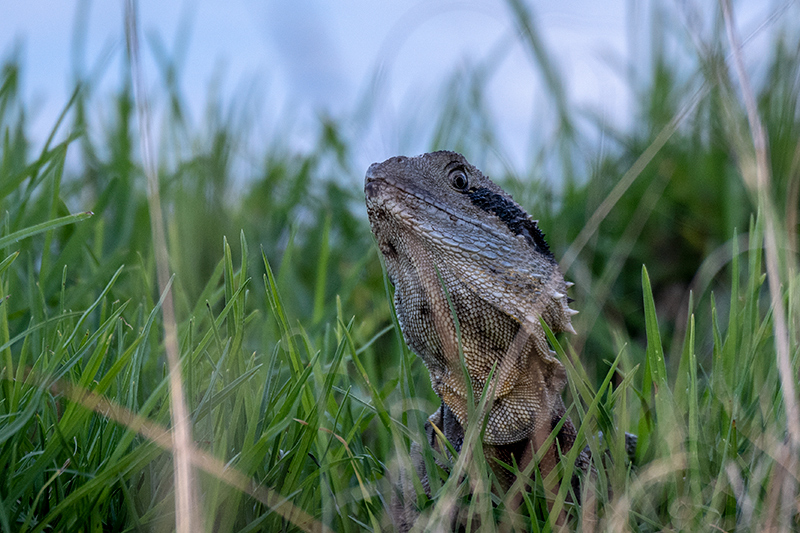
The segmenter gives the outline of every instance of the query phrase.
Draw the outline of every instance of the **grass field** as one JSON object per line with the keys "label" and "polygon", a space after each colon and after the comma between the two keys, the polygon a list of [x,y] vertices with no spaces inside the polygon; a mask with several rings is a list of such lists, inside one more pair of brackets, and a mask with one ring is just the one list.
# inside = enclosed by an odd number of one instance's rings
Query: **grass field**
{"label": "grass field", "polygon": [[[162,98],[169,103],[149,158],[133,53],[131,81],[110,99],[94,95],[90,76],[79,85],[45,144],[31,142],[27,98],[21,91],[24,66],[13,56],[4,59],[0,81],[0,302],[0,531],[380,531],[392,528],[388,510],[398,469],[409,469],[408,448],[437,404],[423,364],[404,344],[391,310],[391,293],[367,224],[360,181],[365,169],[353,168],[345,117],[321,119],[315,145],[305,152],[268,138],[253,155],[241,109],[214,100],[201,124],[191,125],[178,86],[165,82]],[[455,148],[488,171],[538,220],[574,287],[577,335],[551,339],[570,375],[566,401],[582,445],[591,446],[597,473],[584,482],[583,507],[574,506],[567,489],[528,471],[533,488],[515,508],[516,486],[506,496],[489,491],[492,481],[476,440],[473,461],[454,463],[455,475],[432,476],[433,498],[420,495],[420,529],[441,530],[448,506],[462,500],[486,531],[553,531],[558,509],[566,510],[568,527],[588,531],[788,531],[800,529],[800,413],[797,394],[800,299],[797,234],[800,184],[800,25],[788,14],[768,21],[772,41],[754,76],[742,58],[724,0],[706,26],[653,23],[650,70],[629,75],[636,118],[630,131],[615,131],[593,116],[560,105],[558,71],[542,48],[532,16],[521,0],[507,1],[534,68],[545,74],[561,123],[521,171],[505,171],[492,117],[480,103],[488,80],[480,66],[453,76],[468,91],[452,91],[435,122],[430,149]],[[624,431],[640,436],[634,467],[625,466]],[[546,167],[564,174],[558,188],[539,178]],[[583,136],[579,121],[604,138],[602,147]],[[565,465],[554,475],[571,476]]]}

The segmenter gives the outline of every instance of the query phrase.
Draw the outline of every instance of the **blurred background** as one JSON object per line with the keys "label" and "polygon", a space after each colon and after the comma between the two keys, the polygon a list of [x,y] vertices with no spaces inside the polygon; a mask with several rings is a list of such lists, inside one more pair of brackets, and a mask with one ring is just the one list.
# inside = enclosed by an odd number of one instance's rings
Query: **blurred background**
{"label": "blurred background", "polygon": [[[459,70],[484,69],[486,108],[497,120],[499,140],[516,166],[528,162],[532,134],[541,135],[541,122],[552,122],[554,113],[539,72],[519,34],[508,5],[501,1],[478,2],[454,1],[408,3],[359,1],[335,3],[312,0],[300,3],[240,1],[225,3],[192,0],[172,3],[144,2],[140,4],[141,27],[145,37],[145,69],[154,96],[162,96],[165,72],[182,95],[188,116],[199,119],[210,96],[230,102],[247,98],[261,128],[293,125],[292,144],[308,148],[315,123],[321,116],[350,117],[368,103],[373,105],[369,123],[359,125],[360,142],[353,153],[359,167],[401,151],[416,153],[426,149],[433,130],[426,118],[439,113],[447,83]],[[95,92],[108,94],[118,89],[125,81],[123,4],[83,1],[57,3],[41,1],[8,5],[0,25],[5,55],[16,49],[25,64],[25,92],[33,105],[33,132],[45,137],[78,79],[90,78]],[[551,6],[546,3],[536,6],[536,24],[542,44],[561,73],[566,101],[623,125],[631,119],[630,96],[624,76],[631,61],[647,61],[646,51],[631,44],[629,32],[652,16],[647,5],[617,0],[603,4],[579,0]],[[763,7],[746,18],[751,24],[768,13]]]}
{"label": "blurred background", "polygon": [[[338,3],[310,0],[298,4],[279,2],[186,0],[181,2],[142,2],[139,8],[144,39],[144,66],[152,97],[164,107],[164,85],[179,91],[187,118],[199,121],[210,98],[241,108],[247,100],[247,112],[265,143],[278,127],[291,126],[290,145],[308,149],[313,143],[314,128],[321,117],[362,118],[349,126],[359,142],[352,149],[357,169],[400,152],[418,153],[428,149],[433,130],[429,117],[439,114],[456,75],[481,70],[483,105],[494,121],[498,144],[514,169],[526,168],[537,146],[552,132],[558,111],[553,98],[561,98],[574,114],[600,117],[613,128],[629,128],[634,116],[634,79],[641,83],[652,61],[652,33],[691,24],[711,24],[713,6],[685,4],[677,10],[669,3],[616,0],[600,3],[583,0],[529,3],[540,51],[532,50],[521,36],[512,3],[501,1],[374,2],[356,1]],[[44,139],[78,80],[88,80],[97,95],[111,95],[126,82],[123,3],[84,0],[56,3],[36,1],[8,4],[0,21],[1,49],[5,57],[16,53],[25,66],[23,91],[31,106],[31,133]],[[744,35],[752,36],[747,55],[755,66],[781,24],[773,19],[793,16],[781,2],[738,2],[737,19]],[[678,36],[665,36],[666,53],[676,62],[689,58]],[[540,71],[542,59],[549,61],[562,95],[551,95],[549,73]],[[583,134],[599,134],[578,120]],[[369,105],[369,119],[358,115]]]}

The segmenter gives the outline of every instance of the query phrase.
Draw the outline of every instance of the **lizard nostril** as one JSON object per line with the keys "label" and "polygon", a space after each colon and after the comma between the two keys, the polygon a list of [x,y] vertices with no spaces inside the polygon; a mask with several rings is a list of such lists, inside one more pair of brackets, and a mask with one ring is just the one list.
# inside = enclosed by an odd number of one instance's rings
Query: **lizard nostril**
{"label": "lizard nostril", "polygon": [[373,163],[367,170],[365,177],[364,188],[367,198],[374,198],[378,193],[378,185],[376,180],[378,179],[378,170],[381,164],[377,163]]}
{"label": "lizard nostril", "polygon": [[370,182],[374,180],[376,176],[375,177],[376,172],[380,165],[379,163],[374,163],[370,165],[370,166],[367,170],[365,177],[365,182],[369,183]]}

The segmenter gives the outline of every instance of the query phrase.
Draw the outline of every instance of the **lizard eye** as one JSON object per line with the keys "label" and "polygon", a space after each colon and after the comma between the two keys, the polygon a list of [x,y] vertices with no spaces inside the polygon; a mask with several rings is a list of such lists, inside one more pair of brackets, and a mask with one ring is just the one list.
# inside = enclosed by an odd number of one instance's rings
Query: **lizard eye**
{"label": "lizard eye", "polygon": [[465,191],[468,189],[469,185],[468,179],[464,171],[459,169],[452,172],[450,176],[452,186],[457,190],[461,191]]}

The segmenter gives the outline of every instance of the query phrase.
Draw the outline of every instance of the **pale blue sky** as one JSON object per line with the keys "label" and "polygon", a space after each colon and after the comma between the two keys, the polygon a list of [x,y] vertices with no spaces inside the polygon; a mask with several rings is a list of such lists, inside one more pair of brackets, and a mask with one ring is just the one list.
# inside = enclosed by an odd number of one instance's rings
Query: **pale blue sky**
{"label": "pale blue sky", "polygon": [[[487,57],[495,45],[515,34],[507,3],[501,0],[403,2],[383,0],[260,2],[253,0],[187,0],[172,2],[143,0],[138,5],[144,35],[158,34],[172,54],[181,23],[188,25],[190,38],[181,73],[181,86],[196,117],[201,114],[211,80],[221,74],[224,94],[232,94],[245,83],[255,80],[263,93],[262,107],[272,115],[292,115],[301,123],[324,111],[336,116],[347,116],[367,89],[369,77],[380,67],[386,88],[374,133],[358,148],[355,156],[363,165],[394,155],[399,150],[423,150],[404,136],[397,123],[409,115],[430,113],[440,98],[442,83],[460,65],[473,64]],[[647,35],[628,35],[631,19],[642,32],[650,30],[649,3],[632,0],[566,0],[559,2],[536,0],[531,3],[539,30],[565,79],[567,96],[572,104],[592,109],[621,125],[630,119],[630,95],[619,66],[646,58]],[[73,36],[78,5],[88,8],[88,26],[79,32],[85,38],[84,71],[104,61],[110,62],[99,88],[110,91],[120,83],[124,1],[30,0],[5,3],[0,21],[0,53],[7,55],[17,41],[22,43],[26,99],[35,105],[35,134],[44,134],[52,124],[71,91]],[[533,118],[546,115],[539,74],[525,50],[517,43],[504,56],[487,94],[510,154],[518,163],[524,160]],[[752,1],[735,4],[744,33],[760,25],[779,5]],[[150,87],[158,86],[149,45],[144,54]],[[670,2],[667,10],[677,14],[677,2]],[[798,15],[796,1],[786,16]]]}

